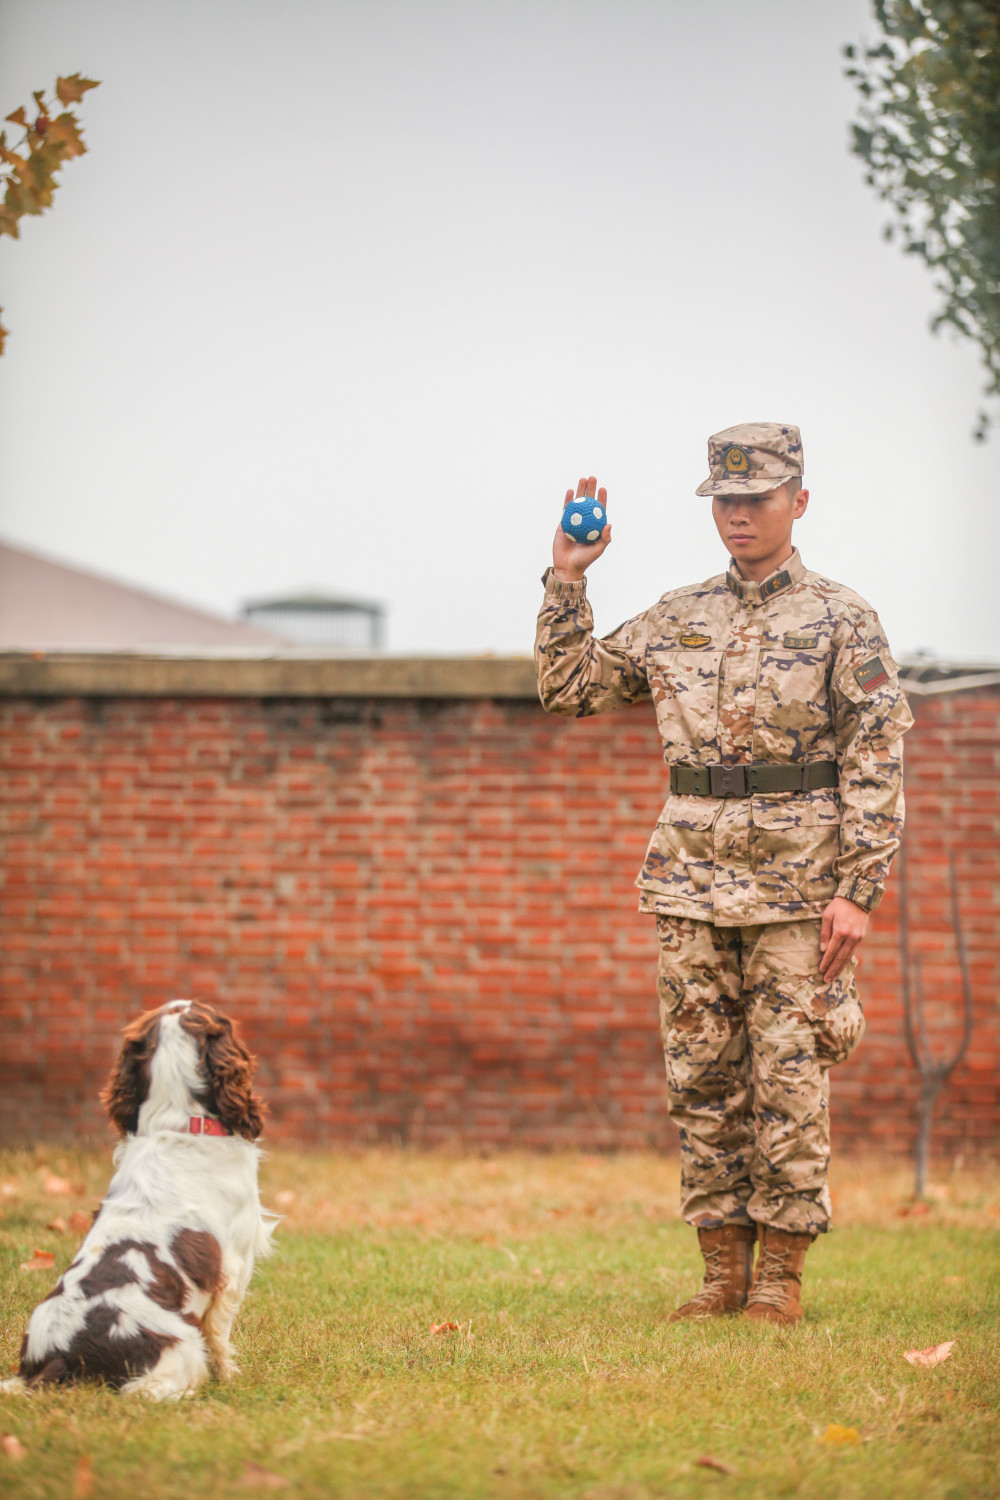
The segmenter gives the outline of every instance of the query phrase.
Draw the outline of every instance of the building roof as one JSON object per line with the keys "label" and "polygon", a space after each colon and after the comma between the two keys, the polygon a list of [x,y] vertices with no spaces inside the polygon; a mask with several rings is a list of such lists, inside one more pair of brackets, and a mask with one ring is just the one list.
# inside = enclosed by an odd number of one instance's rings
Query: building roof
{"label": "building roof", "polygon": [[0,649],[29,649],[126,650],[201,647],[283,648],[284,639],[243,621],[234,621],[163,598],[153,593],[9,544],[0,543]]}
{"label": "building roof", "polygon": [[384,613],[384,606],[380,603],[339,595],[334,595],[318,589],[308,589],[297,593],[247,601],[242,608],[244,614],[273,611],[304,612],[346,611],[379,614]]}
{"label": "building roof", "polygon": [[938,659],[927,653],[920,653],[911,658],[902,660],[899,665],[899,677],[908,695],[931,696],[974,688],[982,688],[1000,685],[1000,664],[984,662],[952,662]]}

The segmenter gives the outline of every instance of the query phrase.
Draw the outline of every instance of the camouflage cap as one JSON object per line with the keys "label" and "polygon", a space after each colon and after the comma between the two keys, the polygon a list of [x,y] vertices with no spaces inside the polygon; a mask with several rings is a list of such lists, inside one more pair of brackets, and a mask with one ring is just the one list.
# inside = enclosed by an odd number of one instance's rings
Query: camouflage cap
{"label": "camouflage cap", "polygon": [[803,475],[803,451],[799,429],[794,424],[764,423],[741,424],[711,436],[708,441],[709,478],[696,489],[698,496],[732,493],[761,494],[776,488],[789,479]]}

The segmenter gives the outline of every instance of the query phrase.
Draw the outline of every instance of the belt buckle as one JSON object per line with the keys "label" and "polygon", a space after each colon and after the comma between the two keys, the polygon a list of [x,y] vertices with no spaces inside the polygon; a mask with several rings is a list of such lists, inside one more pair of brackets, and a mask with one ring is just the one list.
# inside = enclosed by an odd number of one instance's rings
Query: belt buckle
{"label": "belt buckle", "polygon": [[746,769],[743,765],[730,766],[714,765],[709,766],[711,794],[715,797],[722,798],[747,796]]}

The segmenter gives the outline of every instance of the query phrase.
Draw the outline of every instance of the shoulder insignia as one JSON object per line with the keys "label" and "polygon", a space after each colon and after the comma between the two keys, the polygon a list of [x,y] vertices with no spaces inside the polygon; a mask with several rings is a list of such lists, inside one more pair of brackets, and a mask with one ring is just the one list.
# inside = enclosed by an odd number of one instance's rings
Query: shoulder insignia
{"label": "shoulder insignia", "polygon": [[879,656],[875,656],[856,669],[854,674],[861,688],[869,694],[889,682],[889,676]]}
{"label": "shoulder insignia", "polygon": [[699,648],[710,644],[712,636],[696,632],[688,632],[680,636],[680,646],[688,648]]}
{"label": "shoulder insignia", "polygon": [[738,596],[739,592],[736,582],[731,572],[725,573],[725,586],[734,595]]}
{"label": "shoulder insignia", "polygon": [[785,634],[783,638],[783,644],[785,648],[792,649],[812,650],[817,648],[819,644],[819,635],[807,635]]}

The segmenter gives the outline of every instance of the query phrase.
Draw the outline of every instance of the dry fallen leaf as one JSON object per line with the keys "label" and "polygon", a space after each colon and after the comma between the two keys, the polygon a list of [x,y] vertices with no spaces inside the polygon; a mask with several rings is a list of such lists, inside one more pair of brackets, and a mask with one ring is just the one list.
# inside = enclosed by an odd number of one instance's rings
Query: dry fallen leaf
{"label": "dry fallen leaf", "polygon": [[67,1179],[48,1173],[43,1180],[43,1189],[47,1194],[55,1196],[69,1196],[73,1194],[74,1190],[72,1183]]}
{"label": "dry fallen leaf", "polygon": [[739,1472],[732,1466],[712,1454],[705,1454],[695,1460],[695,1465],[711,1469],[727,1475],[735,1475]]}
{"label": "dry fallen leaf", "polygon": [[861,1436],[856,1428],[830,1423],[819,1440],[824,1443],[833,1445],[856,1444],[861,1443]]}
{"label": "dry fallen leaf", "polygon": [[25,1456],[25,1450],[16,1435],[9,1433],[5,1433],[0,1436],[0,1450],[6,1458],[16,1461],[22,1460]]}
{"label": "dry fallen leaf", "polygon": [[930,1214],[931,1210],[931,1205],[924,1201],[918,1201],[895,1208],[895,1214],[899,1217],[921,1217]]}
{"label": "dry fallen leaf", "polygon": [[956,1341],[952,1340],[923,1349],[905,1352],[903,1357],[909,1362],[915,1366],[930,1368],[937,1366],[950,1357]]}
{"label": "dry fallen leaf", "polygon": [[61,1216],[57,1216],[44,1226],[47,1230],[60,1233],[65,1233],[67,1228],[66,1222]]}
{"label": "dry fallen leaf", "polygon": [[457,1331],[459,1326],[456,1322],[450,1321],[439,1323],[432,1323],[430,1330],[431,1334],[436,1334],[447,1331]]}
{"label": "dry fallen leaf", "polygon": [[52,1269],[54,1262],[54,1253],[36,1248],[31,1261],[20,1264],[20,1270],[28,1272]]}
{"label": "dry fallen leaf", "polygon": [[946,1285],[961,1285],[965,1283],[966,1278],[962,1275],[947,1275],[943,1278]]}
{"label": "dry fallen leaf", "polygon": [[93,1222],[93,1216],[83,1210],[75,1210],[70,1216],[68,1223],[69,1228],[75,1232],[84,1232],[89,1230]]}
{"label": "dry fallen leaf", "polygon": [[283,1476],[251,1461],[245,1461],[239,1483],[245,1486],[277,1488],[287,1487],[289,1481]]}
{"label": "dry fallen leaf", "polygon": [[86,1500],[91,1495],[93,1488],[93,1472],[89,1455],[80,1456],[75,1469],[72,1492],[73,1500]]}

